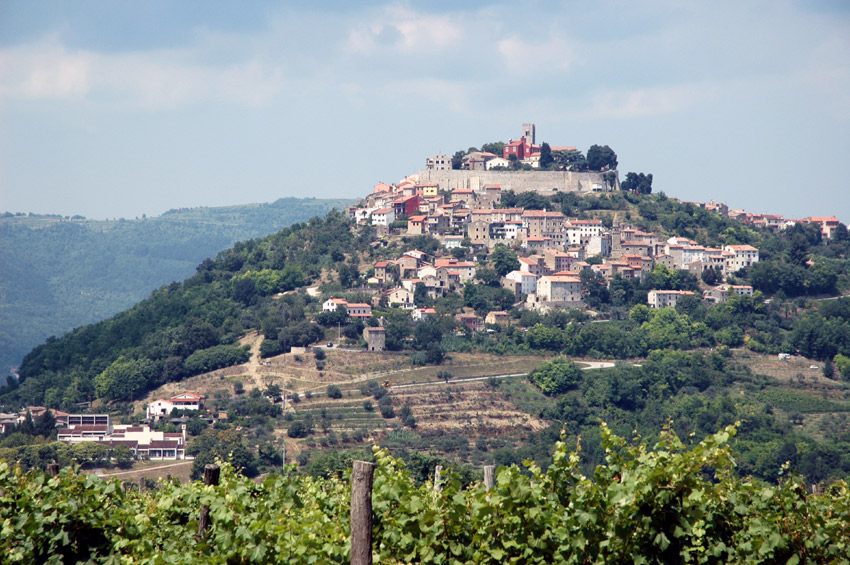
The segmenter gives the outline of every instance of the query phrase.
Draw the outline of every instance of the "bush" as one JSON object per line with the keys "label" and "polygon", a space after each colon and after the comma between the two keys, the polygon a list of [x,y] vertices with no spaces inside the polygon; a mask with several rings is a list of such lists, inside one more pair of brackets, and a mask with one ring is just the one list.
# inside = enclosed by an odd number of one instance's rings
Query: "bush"
{"label": "bush", "polygon": [[292,438],[302,438],[307,437],[308,433],[307,428],[304,423],[300,421],[297,421],[292,423],[287,431],[287,435]]}
{"label": "bush", "polygon": [[247,347],[236,345],[219,345],[192,353],[184,362],[184,366],[188,373],[193,375],[202,373],[247,362],[250,358],[250,354]]}
{"label": "bush", "polygon": [[234,392],[236,395],[240,395],[244,393],[244,386],[242,382],[241,381],[237,381],[235,382],[234,383]]}
{"label": "bush", "polygon": [[313,349],[314,355],[314,356],[317,361],[323,361],[326,357],[326,353],[324,349],[322,348],[317,347]]}
{"label": "bush", "polygon": [[392,404],[380,404],[380,412],[382,417],[386,419],[395,418],[395,413]]}
{"label": "bush", "polygon": [[557,358],[542,364],[529,374],[529,380],[542,391],[546,395],[560,394],[576,387],[580,384],[582,377],[580,368],[574,363],[564,358]]}
{"label": "bush", "polygon": [[371,401],[370,400],[366,400],[363,405],[365,410],[368,412],[370,412],[374,411],[374,407]]}
{"label": "bush", "polygon": [[343,397],[342,391],[338,386],[334,385],[329,385],[327,388],[327,394],[328,398],[335,399],[339,399]]}

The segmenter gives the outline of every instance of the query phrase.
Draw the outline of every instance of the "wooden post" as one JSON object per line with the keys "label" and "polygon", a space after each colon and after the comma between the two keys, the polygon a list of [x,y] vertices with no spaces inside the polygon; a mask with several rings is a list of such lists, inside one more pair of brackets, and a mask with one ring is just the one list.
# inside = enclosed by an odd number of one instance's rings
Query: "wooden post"
{"label": "wooden post", "polygon": [[[219,466],[215,464],[207,464],[205,468],[203,481],[206,486],[212,485],[214,486],[219,484],[220,470]],[[202,505],[200,513],[197,538],[199,540],[203,538],[205,534],[205,530],[208,529],[210,524],[209,511],[210,510],[208,505]]]}
{"label": "wooden post", "polygon": [[51,463],[47,465],[47,473],[51,476],[57,476],[59,472],[59,465],[56,463]]}
{"label": "wooden post", "polygon": [[145,481],[144,477],[140,477],[138,483],[139,494],[140,493],[142,493],[145,489]]}
{"label": "wooden post", "polygon": [[351,534],[351,565],[372,565],[372,489],[375,464],[364,461],[354,461],[352,475],[350,528]]}
{"label": "wooden post", "polygon": [[488,491],[493,488],[494,484],[494,479],[495,465],[485,465],[484,468],[484,480],[485,486]]}
{"label": "wooden post", "polygon": [[434,490],[440,493],[441,489],[440,480],[441,476],[441,472],[443,468],[440,464],[435,467],[434,484]]}

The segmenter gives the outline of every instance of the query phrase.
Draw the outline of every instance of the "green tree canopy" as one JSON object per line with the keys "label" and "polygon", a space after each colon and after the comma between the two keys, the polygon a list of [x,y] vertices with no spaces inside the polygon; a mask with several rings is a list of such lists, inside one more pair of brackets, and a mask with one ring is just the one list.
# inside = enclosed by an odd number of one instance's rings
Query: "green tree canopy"
{"label": "green tree canopy", "polygon": [[581,383],[582,377],[580,368],[573,362],[561,357],[543,363],[529,374],[529,380],[542,391],[545,395],[553,395],[560,394],[575,388]]}
{"label": "green tree canopy", "polygon": [[618,163],[616,153],[607,145],[602,146],[596,145],[592,145],[587,152],[587,164],[589,169],[593,170],[612,169],[616,169]]}

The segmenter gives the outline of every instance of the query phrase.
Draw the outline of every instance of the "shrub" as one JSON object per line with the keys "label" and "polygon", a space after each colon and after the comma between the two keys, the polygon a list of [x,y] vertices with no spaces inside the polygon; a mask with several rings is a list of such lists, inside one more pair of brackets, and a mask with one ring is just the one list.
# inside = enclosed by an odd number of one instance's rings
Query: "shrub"
{"label": "shrub", "polygon": [[338,386],[334,385],[329,385],[327,388],[327,394],[328,398],[339,399],[343,397],[342,391]]}
{"label": "shrub", "polygon": [[395,413],[392,404],[380,404],[380,412],[382,417],[386,419],[395,418]]}
{"label": "shrub", "polygon": [[300,421],[297,421],[292,423],[287,431],[287,435],[292,438],[303,438],[308,435],[307,428],[304,423]]}
{"label": "shrub", "polygon": [[581,381],[582,377],[580,368],[574,363],[564,358],[558,358],[543,363],[529,374],[529,380],[542,391],[546,395],[560,394],[569,390],[577,387]]}

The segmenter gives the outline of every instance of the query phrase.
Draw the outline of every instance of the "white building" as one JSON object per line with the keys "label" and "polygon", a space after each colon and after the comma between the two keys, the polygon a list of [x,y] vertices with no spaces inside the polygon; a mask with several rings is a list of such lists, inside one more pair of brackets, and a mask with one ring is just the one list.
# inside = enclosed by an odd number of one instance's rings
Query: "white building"
{"label": "white building", "polygon": [[536,293],[538,276],[529,272],[516,270],[505,275],[505,278],[520,284],[520,289],[523,294],[532,294]]}
{"label": "white building", "polygon": [[601,235],[604,229],[603,223],[599,220],[575,220],[567,220],[564,224],[566,243],[571,246],[583,245],[587,245],[593,237]]}
{"label": "white building", "polygon": [[383,208],[376,210],[372,213],[372,225],[379,225],[388,226],[395,221],[395,213],[393,208],[389,207],[387,208]]}
{"label": "white building", "polygon": [[759,250],[753,246],[747,245],[726,245],[723,250],[734,253],[734,257],[730,257],[727,263],[727,272],[733,273],[741,269],[750,267],[755,263],[759,261]]}
{"label": "white building", "polygon": [[689,295],[693,296],[695,294],[690,291],[664,290],[651,290],[648,294],[647,300],[650,307],[655,309],[669,307],[674,307],[682,296]]}
{"label": "white building", "polygon": [[348,304],[346,299],[336,298],[330,298],[323,303],[323,312],[336,312],[337,308],[341,307],[345,308]]}
{"label": "white building", "polygon": [[437,154],[426,159],[426,169],[433,170],[452,170],[452,158],[446,154]]}
{"label": "white building", "polygon": [[581,282],[578,275],[548,275],[540,277],[537,282],[536,292],[538,299],[551,302],[576,302],[581,301]]}

